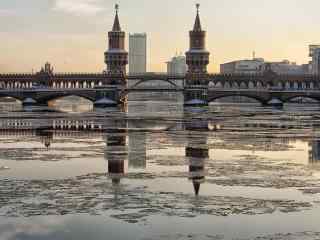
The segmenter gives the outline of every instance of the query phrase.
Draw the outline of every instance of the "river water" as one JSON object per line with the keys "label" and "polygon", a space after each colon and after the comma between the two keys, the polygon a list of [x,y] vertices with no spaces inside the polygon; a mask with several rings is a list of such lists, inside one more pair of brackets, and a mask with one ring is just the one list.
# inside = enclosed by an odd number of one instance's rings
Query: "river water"
{"label": "river water", "polygon": [[133,96],[127,106],[121,109],[93,109],[91,105],[82,100],[71,101],[63,100],[53,103],[49,109],[23,109],[20,104],[4,102],[0,104],[0,240],[19,239],[23,240],[36,239],[54,240],[59,239],[105,239],[112,240],[119,239],[154,240],[179,239],[249,240],[274,239],[281,240],[320,239],[320,228],[318,222],[320,215],[320,107],[316,104],[289,104],[280,109],[262,107],[258,104],[230,104],[217,103],[204,108],[184,108],[180,97],[171,96],[165,98],[155,95],[149,96]]}

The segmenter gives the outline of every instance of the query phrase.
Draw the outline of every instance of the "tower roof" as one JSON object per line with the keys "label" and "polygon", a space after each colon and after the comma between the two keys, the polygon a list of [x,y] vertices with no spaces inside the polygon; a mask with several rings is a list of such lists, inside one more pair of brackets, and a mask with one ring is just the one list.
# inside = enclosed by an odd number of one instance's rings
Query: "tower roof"
{"label": "tower roof", "polygon": [[196,4],[197,12],[197,13],[194,26],[193,31],[202,31],[200,18],[199,14],[199,10],[200,4]]}
{"label": "tower roof", "polygon": [[121,29],[118,15],[119,6],[117,3],[115,6],[116,13],[113,26],[112,31],[118,32],[122,30]]}

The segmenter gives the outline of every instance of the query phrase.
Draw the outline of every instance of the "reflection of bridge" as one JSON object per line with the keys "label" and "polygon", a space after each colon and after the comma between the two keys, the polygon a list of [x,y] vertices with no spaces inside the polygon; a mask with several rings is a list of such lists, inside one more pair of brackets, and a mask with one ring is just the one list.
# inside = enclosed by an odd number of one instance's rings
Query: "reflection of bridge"
{"label": "reflection of bridge", "polygon": [[[213,127],[210,121],[197,119],[185,122],[182,127],[183,133],[179,135],[178,140],[176,131],[165,131],[168,129],[175,129],[168,123],[162,121],[161,125],[163,130],[159,134],[153,135],[153,129],[158,129],[159,125],[157,120],[149,121],[148,130],[141,120],[84,119],[0,119],[0,138],[5,140],[12,139],[22,139],[22,141],[35,140],[48,147],[52,145],[55,150],[59,149],[54,147],[54,142],[59,142],[59,139],[103,139],[105,146],[104,154],[105,158],[108,162],[108,168],[109,176],[115,184],[119,183],[122,177],[126,176],[126,163],[130,169],[132,168],[146,168],[148,155],[148,143],[155,141],[158,143],[159,135],[164,141],[166,146],[180,147],[185,147],[185,157],[187,161],[189,169],[188,178],[192,183],[196,194],[198,194],[200,189],[200,185],[205,182],[206,171],[205,167],[209,154],[210,149],[236,150],[273,151],[279,151],[279,143],[282,150],[286,150],[290,142],[294,139],[291,133],[289,137],[270,138],[263,135],[256,138],[248,137],[248,130],[244,135],[240,134],[236,137],[233,130],[227,127],[224,132],[224,125],[217,125]],[[284,126],[249,123],[244,123],[243,128],[256,128],[260,131],[266,132],[265,128],[272,128],[282,130],[278,132],[283,135]],[[310,162],[319,160],[319,145],[317,140],[310,145]],[[217,139],[222,141],[211,141]],[[178,133],[182,130],[178,128]],[[163,147],[159,144],[159,148]],[[214,134],[210,133],[212,130]]]}
{"label": "reflection of bridge", "polygon": [[[103,123],[90,120],[73,120],[65,119],[51,120],[47,119],[42,121],[37,120],[15,119],[17,120],[4,119],[0,121],[0,137],[11,138],[31,137],[32,138],[36,137],[47,148],[51,146],[55,138],[94,138],[98,137],[103,139],[106,143],[104,152],[104,156],[108,163],[108,175],[112,180],[113,183],[116,187],[120,182],[121,178],[125,176],[126,172],[126,161],[128,164],[129,168],[146,168],[147,164],[147,138],[148,136],[146,131],[128,131],[127,127],[135,129],[135,121],[119,121]],[[203,170],[204,168],[204,162],[199,154],[195,156],[200,150],[195,147],[191,148],[187,146],[187,157],[190,158],[190,175],[189,179],[193,181],[195,192],[197,195],[199,192],[200,185],[204,180]],[[151,124],[158,130],[157,122]],[[118,124],[111,127],[110,124]]]}

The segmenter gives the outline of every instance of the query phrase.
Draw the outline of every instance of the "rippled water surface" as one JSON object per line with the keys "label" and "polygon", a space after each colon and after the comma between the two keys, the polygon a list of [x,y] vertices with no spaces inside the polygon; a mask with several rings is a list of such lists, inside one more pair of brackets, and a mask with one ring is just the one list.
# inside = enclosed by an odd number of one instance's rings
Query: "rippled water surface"
{"label": "rippled water surface", "polygon": [[180,96],[133,96],[126,107],[113,109],[93,109],[91,103],[71,98],[51,103],[47,109],[23,109],[19,103],[7,102],[0,103],[0,240],[19,239],[23,240],[36,239],[54,240],[59,239],[135,239],[139,240],[192,239],[285,240],[320,239],[319,218],[320,214],[320,107],[316,104],[289,104],[280,109],[262,107],[257,104],[228,104],[216,103],[204,108],[184,108]]}

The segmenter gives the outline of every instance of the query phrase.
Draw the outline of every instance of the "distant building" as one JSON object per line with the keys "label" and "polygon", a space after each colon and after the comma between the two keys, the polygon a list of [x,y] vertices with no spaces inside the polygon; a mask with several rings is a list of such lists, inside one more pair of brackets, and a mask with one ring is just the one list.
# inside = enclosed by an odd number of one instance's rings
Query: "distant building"
{"label": "distant building", "polygon": [[145,73],[147,70],[147,35],[144,33],[135,33],[129,35],[129,74]]}
{"label": "distant building", "polygon": [[313,45],[309,45],[309,57],[313,58],[312,59],[309,63],[309,74],[313,74],[317,75],[320,74],[320,45],[312,44]]}
{"label": "distant building", "polygon": [[302,65],[298,65],[294,62],[291,62],[287,60],[284,60],[280,62],[270,62],[271,66],[271,70],[276,73],[280,75],[300,75],[306,73],[304,72],[304,68]]}
{"label": "distant building", "polygon": [[311,72],[312,74],[319,75],[320,73],[320,45],[319,48],[317,48],[313,50],[311,66],[312,66],[311,69],[312,69]]}
{"label": "distant building", "polygon": [[308,73],[308,66],[304,65],[298,65],[294,62],[289,62],[288,60],[284,60],[280,62],[269,62],[265,62],[263,58],[255,58],[250,60],[240,60],[227,63],[220,65],[220,72],[223,74],[260,74],[264,72],[267,65],[267,63],[271,66],[271,70],[277,74],[286,75],[298,75]]}
{"label": "distant building", "polygon": [[187,70],[186,59],[186,57],[181,55],[180,56],[176,56],[171,59],[171,60],[166,63],[167,65],[167,73],[173,75],[186,74]]}
{"label": "distant building", "polygon": [[314,56],[315,50],[320,48],[320,45],[316,44],[311,44],[313,45],[309,45],[309,57],[313,58],[312,57]]}
{"label": "distant building", "polygon": [[255,58],[251,60],[242,60],[234,61],[227,63],[221,64],[220,67],[220,72],[223,74],[257,74],[261,72],[264,63],[264,59],[260,58]]}
{"label": "distant building", "polygon": [[306,64],[302,64],[303,73],[306,74],[312,74],[312,61],[310,61],[310,62]]}

